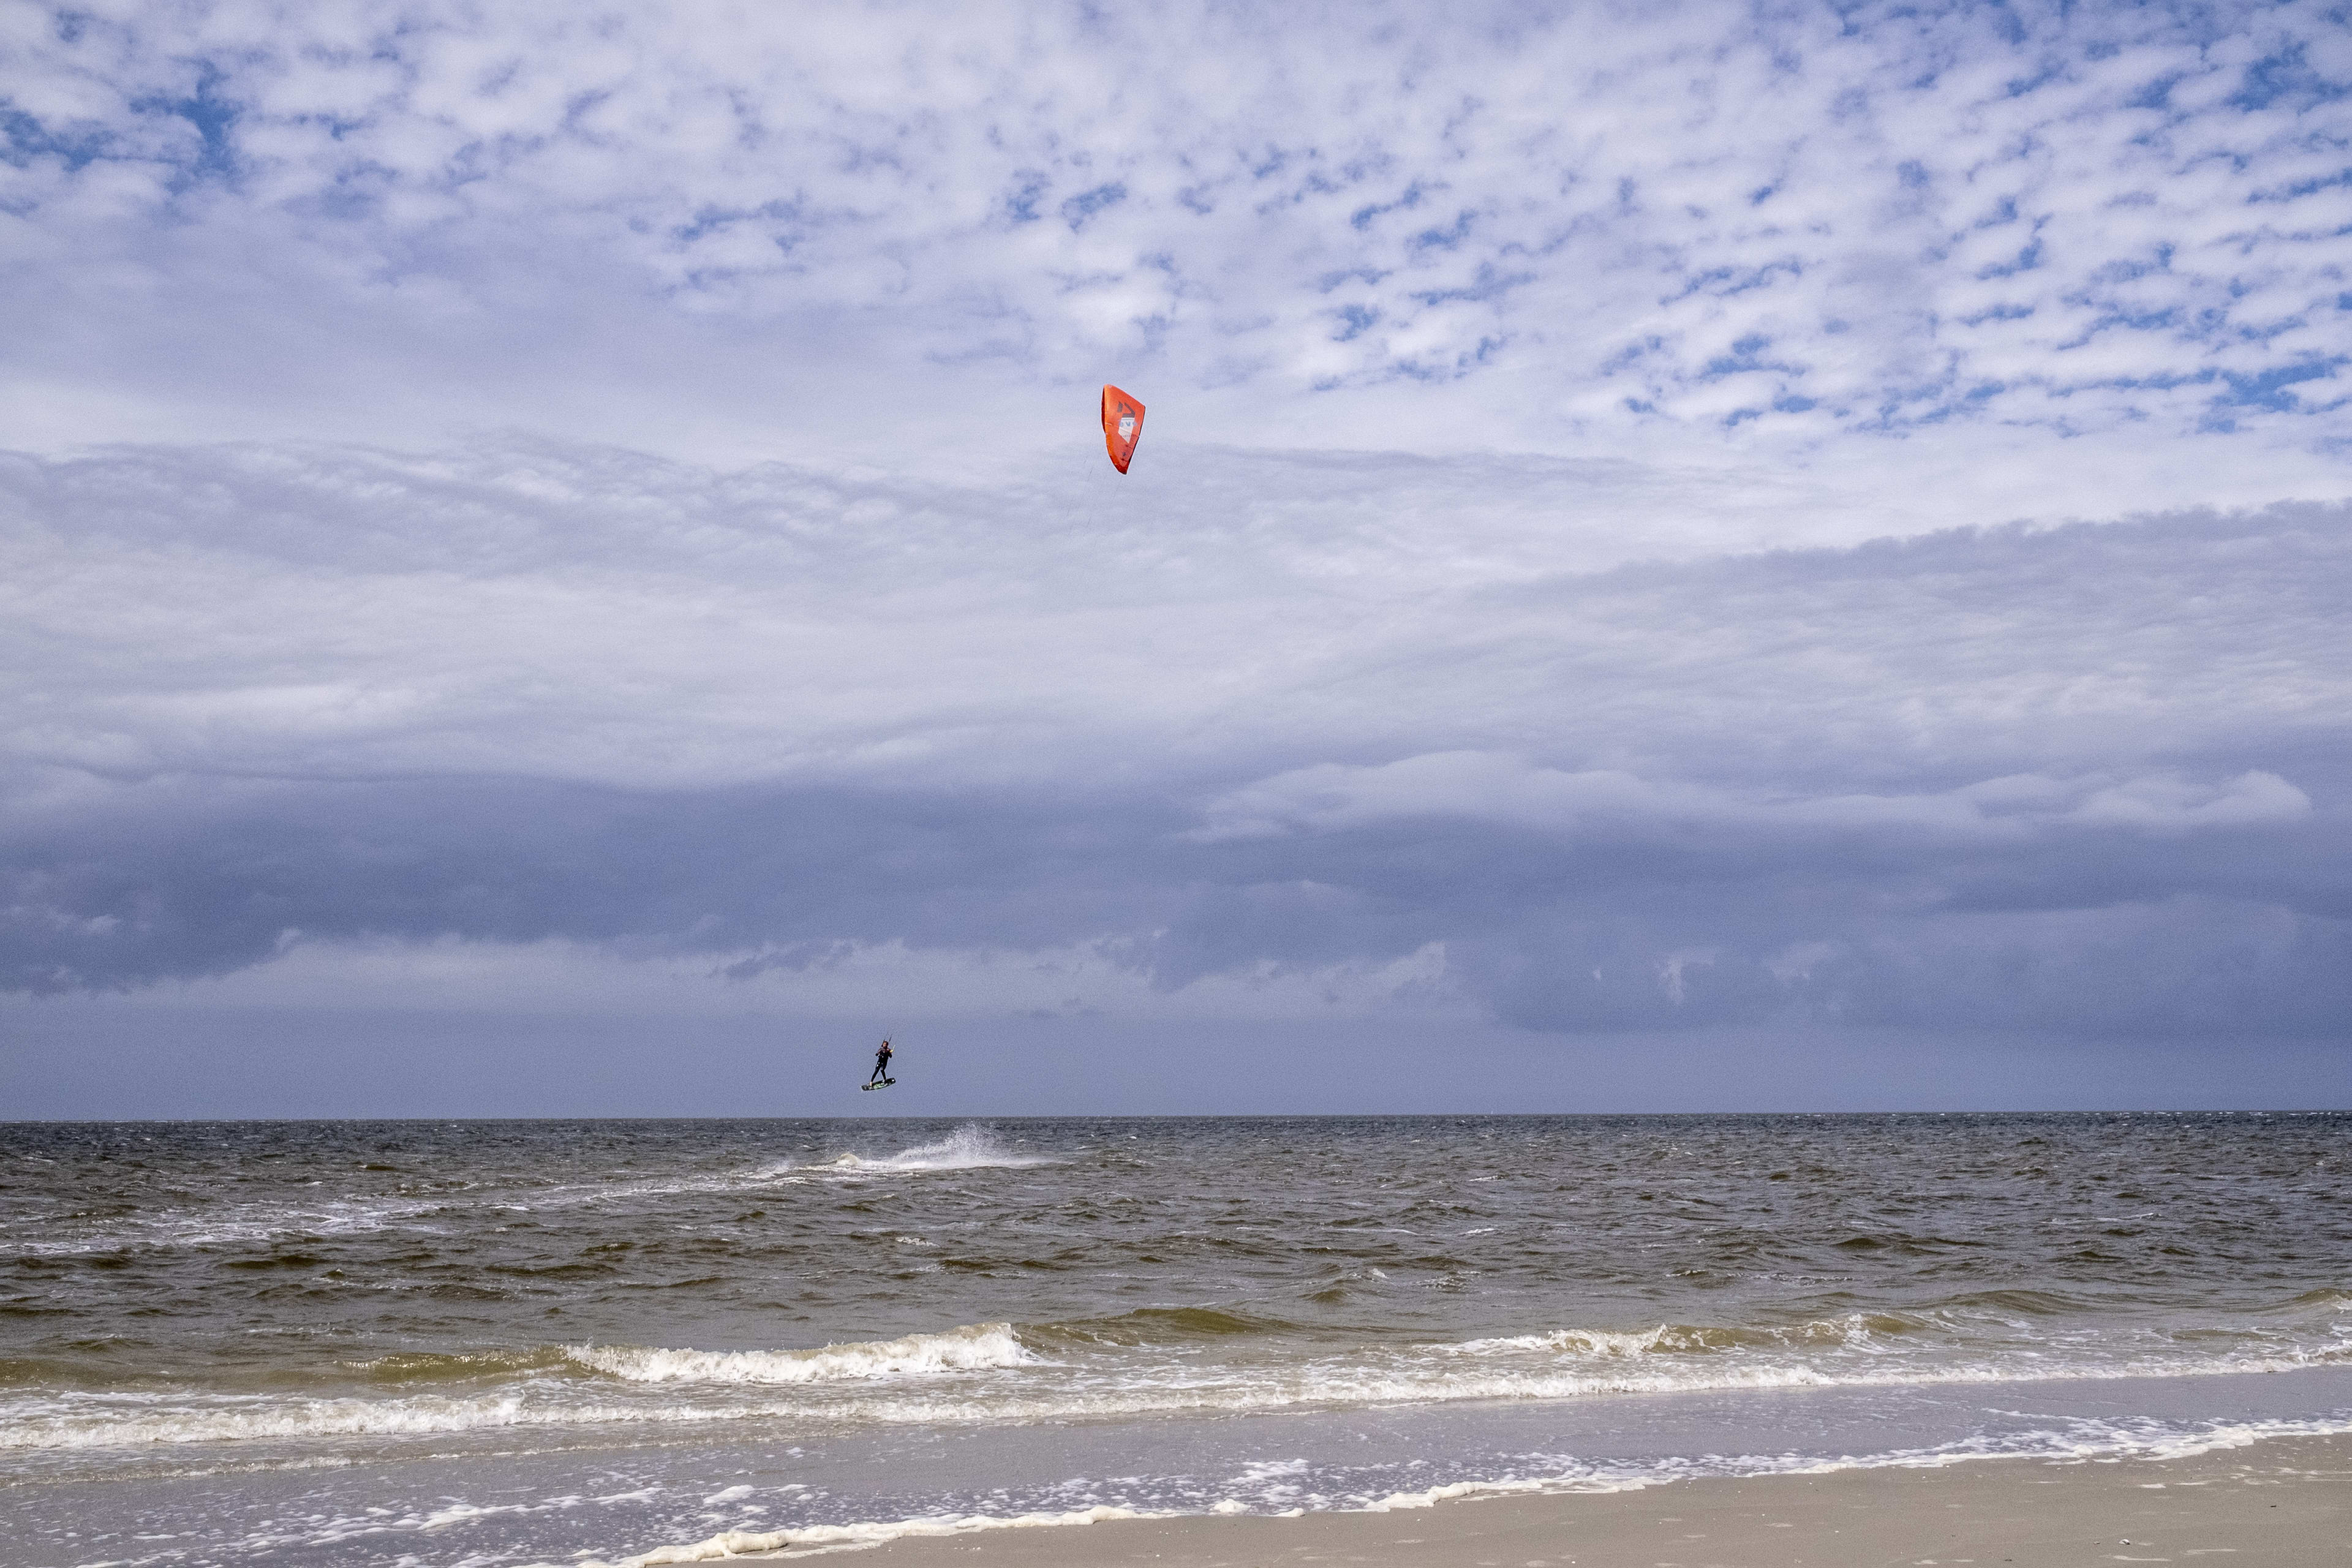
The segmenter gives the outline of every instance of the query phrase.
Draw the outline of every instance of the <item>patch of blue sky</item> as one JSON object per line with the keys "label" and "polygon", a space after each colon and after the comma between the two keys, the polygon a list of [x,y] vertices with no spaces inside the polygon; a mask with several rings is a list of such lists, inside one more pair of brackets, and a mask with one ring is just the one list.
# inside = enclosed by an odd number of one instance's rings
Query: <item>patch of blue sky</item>
{"label": "patch of blue sky", "polygon": [[243,106],[218,91],[226,79],[219,68],[208,61],[202,63],[194,92],[182,95],[152,95],[131,100],[128,107],[137,113],[182,121],[196,133],[194,155],[179,161],[185,184],[208,180],[233,181],[239,170],[239,151],[231,132],[243,112]]}
{"label": "patch of blue sky", "polygon": [[1728,353],[1716,356],[1704,363],[1697,374],[1701,381],[1715,380],[1732,375],[1770,372],[1790,375],[1802,375],[1808,367],[1786,359],[1763,357],[1764,351],[1771,346],[1773,339],[1760,333],[1752,333],[1734,342]]}
{"label": "patch of blue sky", "polygon": [[2020,215],[2014,194],[2003,194],[1997,198],[1992,207],[1983,216],[1972,221],[1970,226],[1979,229],[2002,226],[2018,220]]}
{"label": "patch of blue sky", "polygon": [[1409,297],[1422,305],[1433,306],[1452,302],[1486,302],[1498,300],[1512,290],[1538,280],[1538,274],[1529,271],[1504,272],[1488,262],[1481,262],[1470,282],[1449,288],[1412,291]]}
{"label": "patch of blue sky", "polygon": [[[2315,407],[2293,388],[2315,380],[2334,381],[2339,369],[2352,361],[2352,355],[2334,354],[2250,374],[2223,371],[2219,375],[2230,389],[2211,399],[2215,408],[2257,408],[2275,412],[2293,412]],[[2318,406],[2329,408],[2340,405],[2340,399]]]}
{"label": "patch of blue sky", "polygon": [[1065,222],[1075,231],[1082,228],[1097,215],[1126,201],[1129,193],[1124,183],[1113,181],[1098,185],[1066,199],[1058,209]]}
{"label": "patch of blue sky", "polygon": [[1392,212],[1418,209],[1430,189],[1417,180],[1412,184],[1393,201],[1366,205],[1349,215],[1349,226],[1359,231],[1367,231],[1377,218]]}
{"label": "patch of blue sky", "polygon": [[2070,381],[2054,377],[2039,378],[2036,384],[2053,398],[2070,398],[2089,393],[2116,391],[2168,392],[2181,388],[2210,385],[2221,379],[2221,373],[2211,366],[2189,371],[2105,375]]}
{"label": "patch of blue sky", "polygon": [[[2309,64],[2307,42],[2294,38],[2245,68],[2239,90],[2229,101],[2235,107],[2250,112],[2284,106],[2298,111],[2352,98],[2352,83],[2332,79]],[[2352,26],[2352,19],[2338,14],[2337,26]]]}
{"label": "patch of blue sky", "polygon": [[2328,189],[2352,185],[2352,163],[2331,173],[2292,180],[2277,186],[2249,191],[2244,199],[2250,205],[2294,202]]}
{"label": "patch of blue sky", "polygon": [[1249,175],[1253,180],[1263,182],[1286,172],[1293,154],[1289,150],[1277,145],[1269,144],[1255,155],[1244,153],[1244,158],[1255,158],[1246,163]]}
{"label": "patch of blue sky", "polygon": [[1671,305],[1703,293],[1720,300],[1769,287],[1778,279],[1801,278],[1805,269],[1802,260],[1793,257],[1784,257],[1755,266],[1719,265],[1685,275],[1678,290],[1659,299],[1660,305]]}
{"label": "patch of blue sky", "polygon": [[1352,342],[1365,333],[1380,321],[1381,314],[1378,309],[1360,304],[1349,304],[1336,311],[1339,326],[1332,335],[1332,342]]}
{"label": "patch of blue sky", "polygon": [[1043,216],[1038,210],[1038,204],[1051,188],[1052,182],[1048,176],[1038,171],[1019,171],[1013,188],[1003,197],[1003,211],[1014,225],[1041,221]]}
{"label": "patch of blue sky", "polygon": [[1406,243],[1408,250],[1418,254],[1433,250],[1453,250],[1459,247],[1470,236],[1477,216],[1469,209],[1462,209],[1449,226],[1428,227],[1412,235]]}
{"label": "patch of blue sky", "polygon": [[2109,310],[2095,317],[2072,342],[2058,345],[2062,350],[2078,348],[2089,342],[2099,334],[2117,329],[2145,332],[2168,332],[2183,324],[2183,314],[2177,306],[2138,310]]}
{"label": "patch of blue sky", "polygon": [[1973,274],[1978,280],[2011,277],[2041,268],[2043,258],[2043,241],[2038,234],[2034,238],[2022,247],[2008,260],[1986,264]]}
{"label": "patch of blue sky", "polygon": [[1973,327],[1994,321],[2020,321],[2029,319],[2036,314],[2035,307],[2013,302],[2002,302],[1979,310],[1956,316],[1952,319],[1960,325]]}
{"label": "patch of blue sky", "polygon": [[2310,323],[2301,312],[2265,322],[2231,322],[2229,328],[2230,335],[2239,342],[2255,344],[2266,344],[2305,330]]}
{"label": "patch of blue sky", "polygon": [[2052,58],[2042,62],[2039,68],[2032,74],[2011,78],[2002,84],[2004,96],[2012,99],[2023,98],[2055,82],[2062,82],[2071,79],[2071,62]]}
{"label": "patch of blue sky", "polygon": [[2190,75],[2186,70],[2174,70],[2150,79],[2137,89],[2121,100],[2121,106],[2126,109],[2159,111],[2168,114],[2172,112],[2171,97],[2173,90]]}
{"label": "patch of blue sky", "polygon": [[22,170],[37,159],[57,159],[68,174],[77,172],[96,160],[108,156],[118,138],[103,127],[86,126],[74,131],[62,131],[16,107],[10,100],[0,97],[0,160]]}
{"label": "patch of blue sky", "polygon": [[1646,358],[1664,355],[1669,350],[1664,337],[1650,334],[1623,344],[1602,359],[1597,369],[1602,376],[1615,375],[1629,370]]}

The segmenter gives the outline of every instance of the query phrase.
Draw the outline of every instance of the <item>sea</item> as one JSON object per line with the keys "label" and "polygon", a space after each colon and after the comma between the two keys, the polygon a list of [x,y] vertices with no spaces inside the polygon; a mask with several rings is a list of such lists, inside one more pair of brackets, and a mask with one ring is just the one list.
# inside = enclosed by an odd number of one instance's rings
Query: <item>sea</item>
{"label": "sea", "polygon": [[357,1121],[0,1125],[0,1564],[446,1568],[697,1560],[736,1549],[824,1550],[949,1530],[1066,1527],[1120,1516],[1409,1508],[1481,1492],[1620,1489],[1690,1477],[1958,1463],[2008,1454],[2112,1463],[2352,1429],[2352,1113],[995,1120]]}

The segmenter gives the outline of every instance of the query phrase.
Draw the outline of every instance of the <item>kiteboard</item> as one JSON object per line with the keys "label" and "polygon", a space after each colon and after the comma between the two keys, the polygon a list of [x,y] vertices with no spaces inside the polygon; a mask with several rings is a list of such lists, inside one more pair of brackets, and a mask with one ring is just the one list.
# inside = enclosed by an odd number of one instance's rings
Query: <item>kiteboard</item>
{"label": "kiteboard", "polygon": [[894,1085],[896,1081],[893,1078],[885,1078],[877,1081],[869,1081],[862,1086],[863,1089],[869,1091]]}

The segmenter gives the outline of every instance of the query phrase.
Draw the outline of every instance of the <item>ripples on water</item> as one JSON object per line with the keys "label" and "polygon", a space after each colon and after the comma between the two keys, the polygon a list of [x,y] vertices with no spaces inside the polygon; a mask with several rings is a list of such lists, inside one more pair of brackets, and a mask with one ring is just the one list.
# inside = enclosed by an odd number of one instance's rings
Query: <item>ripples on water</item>
{"label": "ripples on water", "polygon": [[[2325,1369],[2352,1363],[2352,1116],[2215,1115],[1020,1121],[988,1123],[746,1121],[12,1125],[0,1131],[0,1460],[24,1483],[85,1499],[196,1463],[380,1468],[488,1442],[613,1453],[681,1439],[810,1454],[886,1432],[1109,1420],[1129,1436],[1178,1418],[1664,1395]],[[486,1561],[524,1560],[546,1540],[513,1531]],[[771,1525],[790,1498],[748,1508]],[[447,1534],[466,1515],[405,1531]]]}

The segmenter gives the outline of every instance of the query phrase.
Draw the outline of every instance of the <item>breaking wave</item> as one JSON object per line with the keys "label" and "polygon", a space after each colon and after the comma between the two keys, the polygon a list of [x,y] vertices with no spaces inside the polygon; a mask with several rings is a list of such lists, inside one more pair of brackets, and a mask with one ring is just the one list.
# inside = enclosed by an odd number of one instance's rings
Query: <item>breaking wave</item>
{"label": "breaking wave", "polygon": [[[343,1366],[365,1384],[400,1391],[333,1396],[148,1388],[69,1391],[27,1389],[0,1403],[0,1451],[456,1433],[494,1427],[695,1425],[748,1420],[861,1426],[1047,1421],[1715,1392],[2055,1383],[2283,1372],[2347,1364],[2352,1345],[2077,1343],[2060,1352],[1910,1355],[1874,1338],[1885,1330],[1869,1315],[1766,1331],[1665,1324],[1639,1334],[1586,1331],[1302,1355],[1258,1354],[1273,1324],[1222,1313],[1156,1311],[1077,1324],[1022,1329],[1002,1322],[812,1349],[729,1351],[575,1344],[457,1356],[393,1356]],[[1239,1360],[1203,1357],[1203,1345],[1241,1344]]]}
{"label": "breaking wave", "polygon": [[1031,1167],[1055,1163],[1050,1157],[1023,1153],[1004,1148],[988,1127],[968,1122],[938,1142],[914,1146],[888,1155],[871,1156],[845,1153],[814,1169],[835,1172],[874,1173]]}
{"label": "breaking wave", "polygon": [[565,1346],[563,1354],[580,1365],[635,1383],[787,1384],[928,1375],[1034,1364],[1039,1359],[1018,1341],[1010,1323],[992,1323],[883,1341],[835,1344],[812,1350],[719,1352],[634,1347]]}

